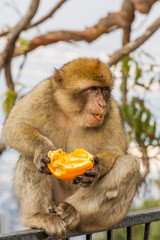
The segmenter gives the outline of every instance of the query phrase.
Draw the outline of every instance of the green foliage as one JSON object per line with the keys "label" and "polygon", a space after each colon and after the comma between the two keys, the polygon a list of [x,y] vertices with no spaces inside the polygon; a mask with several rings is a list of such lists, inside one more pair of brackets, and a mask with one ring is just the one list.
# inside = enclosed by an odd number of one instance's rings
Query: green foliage
{"label": "green foliage", "polygon": [[138,79],[141,77],[142,71],[139,67],[138,63],[136,62],[135,61],[136,66],[135,71],[135,83],[137,84],[138,83]]}
{"label": "green foliage", "polygon": [[17,99],[21,92],[25,87],[25,85],[19,82],[17,82],[14,84],[14,88],[16,86],[18,87],[18,91],[13,90],[9,88],[6,90],[2,97],[4,98],[3,105],[3,110],[6,115],[8,115],[8,114],[14,105],[16,100]]}
{"label": "green foliage", "polygon": [[8,88],[4,95],[5,95],[5,99],[3,103],[3,109],[6,115],[7,114],[8,114],[13,106],[15,102],[17,97],[17,93],[14,91]]}
{"label": "green foliage", "polygon": [[[125,56],[118,64],[121,70],[121,82],[120,86],[121,96],[121,101],[120,106],[122,114],[126,127],[128,134],[129,142],[134,141],[142,147],[146,148],[150,145],[160,145],[160,134],[158,133],[157,124],[156,120],[153,115],[149,108],[146,107],[145,100],[141,96],[130,94],[130,92],[134,87],[138,87],[142,88],[146,91],[150,91],[150,88],[155,81],[157,81],[156,76],[157,75],[153,76],[154,72],[152,64],[149,70],[153,73],[151,78],[149,80],[149,73],[147,79],[144,78],[145,70],[143,70],[143,65],[132,57],[130,56]],[[151,55],[147,55],[148,58]],[[145,54],[147,53],[142,53]]]}
{"label": "green foliage", "polygon": [[[160,222],[155,222],[151,223],[151,225],[149,239],[152,240],[159,240],[160,238],[160,234],[159,236],[160,232],[159,230],[160,228]],[[132,227],[132,238],[138,240],[142,240],[144,236],[144,227],[145,229],[144,223],[143,225],[139,225],[135,226]],[[116,240],[122,240],[126,239],[126,229],[118,229],[114,231],[114,235],[113,239]]]}
{"label": "green foliage", "polygon": [[130,141],[134,139],[137,143],[146,147],[149,145],[158,145],[160,142],[160,137],[156,137],[156,122],[149,109],[145,106],[144,101],[145,100],[140,99],[137,97],[133,97],[130,103],[123,104],[121,107],[122,114],[123,118],[127,125],[129,140]]}
{"label": "green foliage", "polygon": [[132,58],[128,55],[124,57],[122,63],[122,67],[123,75],[124,77],[128,77],[129,75],[130,65],[129,67],[129,62],[132,61]]}
{"label": "green foliage", "polygon": [[20,37],[19,36],[18,41],[21,47],[24,51],[28,49],[28,45],[30,44],[30,41],[24,38]]}

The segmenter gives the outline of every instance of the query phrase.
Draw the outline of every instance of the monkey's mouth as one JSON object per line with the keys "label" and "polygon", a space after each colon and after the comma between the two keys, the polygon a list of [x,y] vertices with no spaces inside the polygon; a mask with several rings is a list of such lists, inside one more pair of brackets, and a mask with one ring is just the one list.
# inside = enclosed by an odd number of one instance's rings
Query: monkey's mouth
{"label": "monkey's mouth", "polygon": [[99,121],[101,121],[103,116],[101,115],[103,114],[92,114],[95,119]]}

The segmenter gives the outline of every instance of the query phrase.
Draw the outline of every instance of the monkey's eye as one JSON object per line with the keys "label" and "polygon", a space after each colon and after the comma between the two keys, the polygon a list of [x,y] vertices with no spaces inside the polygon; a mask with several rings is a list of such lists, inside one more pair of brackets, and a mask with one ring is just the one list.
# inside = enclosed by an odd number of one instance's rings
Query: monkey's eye
{"label": "monkey's eye", "polygon": [[107,91],[111,90],[108,88],[110,87],[105,86],[107,87],[103,87],[102,90]]}
{"label": "monkey's eye", "polygon": [[98,87],[94,86],[92,87],[90,87],[89,90],[94,91],[98,90]]}
{"label": "monkey's eye", "polygon": [[103,87],[101,90],[101,91],[103,95],[103,96],[107,96],[110,92],[110,91],[109,87],[105,86],[107,87]]}
{"label": "monkey's eye", "polygon": [[102,90],[103,94],[110,92],[110,91],[109,87],[105,86],[107,87],[103,87]]}

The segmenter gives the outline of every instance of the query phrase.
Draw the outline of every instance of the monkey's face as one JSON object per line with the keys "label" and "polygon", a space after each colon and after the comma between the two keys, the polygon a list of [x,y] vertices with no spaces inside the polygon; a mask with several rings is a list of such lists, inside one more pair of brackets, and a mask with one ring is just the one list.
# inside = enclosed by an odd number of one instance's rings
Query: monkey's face
{"label": "monkey's face", "polygon": [[75,92],[73,93],[69,92],[65,89],[60,89],[56,91],[55,96],[57,100],[57,102],[61,109],[65,114],[68,117],[77,125],[81,127],[95,127],[99,126],[104,123],[103,122],[108,111],[110,104],[110,90],[108,86],[104,87],[95,86],[91,86],[88,88],[84,89],[80,92],[75,90]]}
{"label": "monkey's face", "polygon": [[82,99],[84,96],[85,102],[85,104],[83,109],[81,113],[80,112],[81,121],[82,125],[86,127],[95,127],[100,125],[104,123],[103,122],[108,111],[110,94],[110,91],[108,87],[91,86],[91,87],[85,90],[82,94]]}
{"label": "monkey's face", "polygon": [[56,70],[54,77],[55,98],[62,111],[71,119],[78,125],[82,127],[96,127],[101,125],[104,121],[106,115],[109,108],[110,100],[109,102],[110,94],[113,85],[113,81],[111,77],[111,73],[105,64],[96,59],[81,58],[73,61],[64,66],[61,70]]}

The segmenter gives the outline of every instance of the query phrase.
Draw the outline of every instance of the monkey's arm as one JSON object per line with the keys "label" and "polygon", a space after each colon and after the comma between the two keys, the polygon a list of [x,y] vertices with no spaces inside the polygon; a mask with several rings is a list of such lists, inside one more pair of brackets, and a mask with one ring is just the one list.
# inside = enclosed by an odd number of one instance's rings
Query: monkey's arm
{"label": "monkey's arm", "polygon": [[123,154],[122,150],[120,153],[120,151],[116,151],[112,149],[106,149],[102,150],[95,154],[95,155],[99,160],[100,170],[100,174],[99,172],[100,176],[99,177],[103,176],[104,174],[108,173],[114,164],[117,158],[123,155],[125,155],[125,151]]}
{"label": "monkey's arm", "polygon": [[95,161],[94,168],[91,170],[86,171],[84,175],[76,176],[76,177],[73,182],[73,184],[79,184],[84,187],[87,187],[96,182],[97,182],[97,180],[104,176],[110,171],[114,164],[117,158],[118,158],[121,156],[125,155],[125,151],[124,154],[122,151],[120,152],[114,150],[108,149],[107,149],[99,151],[96,155],[95,153],[94,159]]}
{"label": "monkey's arm", "polygon": [[47,152],[50,150],[55,150],[55,146],[53,144],[48,138],[41,134],[37,128],[21,119],[15,120],[10,116],[6,121],[3,128],[3,133],[5,144],[12,148],[13,148],[19,152],[23,155],[25,155],[31,157],[36,165],[38,170],[43,171],[48,173],[48,169],[46,167],[46,162],[49,162],[49,159],[47,157]]}

